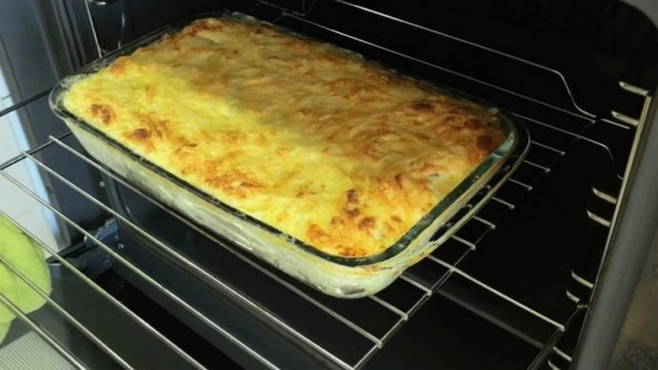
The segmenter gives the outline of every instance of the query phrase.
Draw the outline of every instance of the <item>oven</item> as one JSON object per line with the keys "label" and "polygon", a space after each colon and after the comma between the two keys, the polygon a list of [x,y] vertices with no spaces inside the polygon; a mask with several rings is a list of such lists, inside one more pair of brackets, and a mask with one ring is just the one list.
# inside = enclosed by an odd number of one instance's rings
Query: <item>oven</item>
{"label": "oven", "polygon": [[[605,0],[596,2],[495,0],[451,2],[410,1],[308,0],[237,1],[233,0],[68,0],[64,1],[8,0],[0,4],[0,99],[0,211],[34,239],[47,256],[53,292],[45,292],[3,261],[3,266],[42,296],[45,305],[30,314],[0,293],[0,304],[17,315],[0,349],[0,365],[10,369],[127,368],[145,369],[232,368],[305,369],[518,369],[658,369],[658,266],[658,132],[656,106],[652,101],[658,79],[658,6],[650,2]],[[237,11],[363,54],[395,70],[465,92],[499,105],[528,129],[529,137],[523,161],[496,186],[483,189],[486,200],[447,241],[378,294],[358,299],[341,299],[324,295],[236,247],[232,242],[166,206],[88,155],[64,124],[51,114],[47,97],[59,79],[137,39],[183,19]],[[476,206],[473,201],[464,207],[464,213]]]}

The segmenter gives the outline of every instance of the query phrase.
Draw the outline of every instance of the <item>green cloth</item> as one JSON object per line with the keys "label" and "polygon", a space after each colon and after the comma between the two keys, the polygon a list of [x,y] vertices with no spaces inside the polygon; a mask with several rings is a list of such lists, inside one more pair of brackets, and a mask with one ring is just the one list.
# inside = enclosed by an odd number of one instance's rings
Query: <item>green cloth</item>
{"label": "green cloth", "polygon": [[[38,244],[25,234],[8,219],[0,215],[0,254],[7,262],[24,275],[45,292],[50,295],[51,289],[51,282],[49,272],[42,250]],[[46,301],[26,283],[3,263],[0,261],[0,293],[26,314],[40,308]],[[0,344],[4,339],[14,318],[14,314],[0,303]]]}
{"label": "green cloth", "polygon": [[0,344],[1,344],[5,337],[10,327],[10,323],[0,323]]}

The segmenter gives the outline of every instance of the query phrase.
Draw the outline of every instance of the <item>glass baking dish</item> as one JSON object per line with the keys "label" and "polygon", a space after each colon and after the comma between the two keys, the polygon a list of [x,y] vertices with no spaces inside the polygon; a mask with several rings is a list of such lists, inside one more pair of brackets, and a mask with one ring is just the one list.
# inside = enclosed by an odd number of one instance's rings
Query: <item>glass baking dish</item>
{"label": "glass baking dish", "polygon": [[[420,260],[440,245],[483,205],[522,160],[526,153],[529,141],[526,129],[490,104],[464,94],[443,88],[439,89],[441,93],[473,102],[487,108],[499,118],[500,128],[506,135],[505,140],[480,165],[395,243],[379,254],[356,258],[330,255],[274,228],[226,204],[149,161],[65,109],[62,99],[73,82],[108,65],[121,56],[130,54],[139,48],[157,41],[165,35],[177,32],[193,21],[170,26],[150,34],[86,66],[78,74],[66,77],[57,84],[50,95],[50,105],[55,115],[64,121],[89,154],[101,163],[136,186],[205,227],[219,234],[283,271],[329,295],[345,298],[356,298],[374,294],[387,286],[408,267]],[[223,17],[246,17],[239,14],[230,14]],[[467,211],[458,212],[469,204]],[[293,32],[276,27],[283,32]]]}

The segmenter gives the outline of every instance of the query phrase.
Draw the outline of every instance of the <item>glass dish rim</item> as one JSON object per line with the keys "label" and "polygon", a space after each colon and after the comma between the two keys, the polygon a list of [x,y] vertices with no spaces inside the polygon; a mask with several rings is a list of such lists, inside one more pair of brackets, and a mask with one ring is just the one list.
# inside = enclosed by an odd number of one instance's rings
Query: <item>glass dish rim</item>
{"label": "glass dish rim", "polygon": [[[503,109],[482,99],[461,91],[424,80],[414,79],[448,96],[477,104],[487,109],[494,110],[506,135],[505,140],[453,189],[395,242],[379,253],[361,257],[346,257],[327,253],[227,204],[150,161],[64,108],[62,98],[68,90],[70,81],[92,74],[105,67],[121,56],[129,55],[138,49],[156,42],[167,35],[181,30],[195,21],[207,18],[225,18],[248,19],[268,24],[283,33],[312,40],[316,39],[286,28],[266,22],[242,13],[228,12],[213,12],[200,14],[158,29],[139,38],[84,66],[78,71],[58,81],[49,95],[49,105],[54,114],[67,122],[73,122],[83,129],[114,147],[147,169],[181,187],[221,210],[246,221],[290,242],[304,251],[309,252],[331,262],[346,266],[358,266],[371,265],[391,259],[405,250],[429,227],[444,213],[462,208],[472,196],[462,202],[457,202],[477,181],[481,177],[493,174],[515,149],[519,141],[519,135],[516,121],[511,119]],[[332,46],[352,53],[356,52],[332,44]],[[365,62],[379,65],[377,62],[364,57]],[[453,215],[444,221],[448,224]],[[406,73],[401,76],[409,77]]]}

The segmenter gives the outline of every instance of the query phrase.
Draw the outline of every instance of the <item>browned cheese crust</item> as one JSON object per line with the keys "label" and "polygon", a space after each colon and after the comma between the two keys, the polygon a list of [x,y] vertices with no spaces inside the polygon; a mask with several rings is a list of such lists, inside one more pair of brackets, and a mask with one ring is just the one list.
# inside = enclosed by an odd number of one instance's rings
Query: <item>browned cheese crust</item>
{"label": "browned cheese crust", "polygon": [[75,82],[63,99],[67,109],[152,162],[216,198],[328,254],[349,257],[377,255],[395,243],[505,140],[496,115],[473,103],[447,96],[418,82],[363,60],[360,56],[326,44],[293,36],[256,22],[226,18],[200,20],[177,33],[116,60],[110,66]]}

